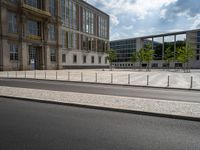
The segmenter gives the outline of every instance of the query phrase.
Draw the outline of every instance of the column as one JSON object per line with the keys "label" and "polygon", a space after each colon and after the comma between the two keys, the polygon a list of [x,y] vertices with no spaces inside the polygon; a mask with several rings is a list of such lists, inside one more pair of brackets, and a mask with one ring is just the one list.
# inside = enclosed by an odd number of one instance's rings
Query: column
{"label": "column", "polygon": [[176,51],[176,35],[174,35],[174,57],[175,59]]}
{"label": "column", "polygon": [[164,48],[165,50],[164,41],[164,36],[161,38],[163,38],[162,42],[163,40],[162,51],[162,60],[164,60],[164,59],[165,55],[164,57],[165,53]]}

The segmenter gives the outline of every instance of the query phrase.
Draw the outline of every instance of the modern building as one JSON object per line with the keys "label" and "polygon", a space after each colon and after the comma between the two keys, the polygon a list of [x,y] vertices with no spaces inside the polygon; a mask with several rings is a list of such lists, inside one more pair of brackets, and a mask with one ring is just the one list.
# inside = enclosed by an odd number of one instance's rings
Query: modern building
{"label": "modern building", "polygon": [[108,65],[105,52],[109,46],[109,16],[100,10],[94,7],[82,0],[1,0],[0,3],[0,70],[21,70],[44,69],[80,68],[97,67],[107,67]]}
{"label": "modern building", "polygon": [[[195,49],[195,54],[196,52],[194,59],[190,62],[191,67],[200,69],[200,29],[195,29],[197,30],[180,31],[180,32],[167,33],[155,35],[146,36],[133,38],[129,39],[125,39],[113,41],[110,42],[110,48],[116,51],[118,57],[117,60],[113,63],[116,68],[131,68],[133,65],[131,61],[131,56],[133,52],[137,52],[147,44],[151,44],[152,48],[155,52],[153,62],[152,60],[151,67],[154,68],[163,68],[168,67],[168,65],[165,60],[165,56],[167,49],[170,49],[173,54],[175,55],[176,53],[176,49],[181,46],[186,46],[186,42],[190,44],[193,49]],[[170,68],[178,67],[182,67],[184,65],[180,63],[175,61],[170,64]],[[144,62],[141,66],[145,67],[148,65]],[[136,67],[139,67],[139,64],[137,62]]]}

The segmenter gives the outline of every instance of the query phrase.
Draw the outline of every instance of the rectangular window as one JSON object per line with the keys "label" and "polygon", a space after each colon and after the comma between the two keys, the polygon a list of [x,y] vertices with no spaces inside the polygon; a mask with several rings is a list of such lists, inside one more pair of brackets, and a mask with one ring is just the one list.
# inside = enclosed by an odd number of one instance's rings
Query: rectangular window
{"label": "rectangular window", "polygon": [[97,57],[99,58],[98,61],[100,65],[101,63],[101,56]]}
{"label": "rectangular window", "polygon": [[86,33],[94,34],[94,14],[90,11],[86,9],[83,9],[83,17],[82,15],[83,19],[82,17],[83,21],[83,32],[88,32]]}
{"label": "rectangular window", "polygon": [[11,33],[17,33],[17,15],[15,13],[9,12],[8,15],[8,32]]}
{"label": "rectangular window", "polygon": [[66,3],[66,14],[65,12],[66,16],[65,25],[70,28],[76,29],[77,27],[77,14],[76,3],[71,0],[67,0]]}
{"label": "rectangular window", "polygon": [[94,56],[91,56],[91,63],[94,64]]}
{"label": "rectangular window", "polygon": [[50,51],[50,58],[51,62],[56,62],[56,49],[55,48],[51,48]]}
{"label": "rectangular window", "polygon": [[29,31],[27,31],[29,35],[33,35],[40,36],[41,35],[40,28],[41,30],[40,24],[41,23],[36,21],[30,20],[28,20],[27,23],[27,30]]}
{"label": "rectangular window", "polygon": [[107,64],[107,57],[105,57],[105,64]]}
{"label": "rectangular window", "polygon": [[197,54],[196,60],[200,60],[200,56],[198,55]]}
{"label": "rectangular window", "polygon": [[49,0],[49,11],[53,17],[54,16],[56,15],[56,5],[55,0]]}
{"label": "rectangular window", "polygon": [[42,8],[42,1],[40,0],[25,0],[25,3],[33,7],[40,9]]}
{"label": "rectangular window", "polygon": [[49,24],[49,40],[55,40],[55,25],[51,24]]}
{"label": "rectangular window", "polygon": [[87,63],[87,56],[84,55],[83,58],[83,62],[84,64]]}
{"label": "rectangular window", "polygon": [[73,55],[73,63],[77,63],[77,55]]}
{"label": "rectangular window", "polygon": [[62,54],[62,62],[65,63],[66,61],[66,55],[64,54]]}
{"label": "rectangular window", "polygon": [[14,44],[10,44],[10,60],[13,61],[17,61],[18,59],[18,46]]}
{"label": "rectangular window", "polygon": [[10,2],[15,4],[18,3],[18,0],[9,0]]}

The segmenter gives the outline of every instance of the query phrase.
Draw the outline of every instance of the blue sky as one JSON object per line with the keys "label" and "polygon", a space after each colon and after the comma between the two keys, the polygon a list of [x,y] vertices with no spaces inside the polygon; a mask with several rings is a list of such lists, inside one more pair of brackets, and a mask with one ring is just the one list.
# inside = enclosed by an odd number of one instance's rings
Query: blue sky
{"label": "blue sky", "polygon": [[156,34],[170,32],[186,30],[195,29],[200,28],[200,0],[86,0],[91,4],[104,11],[110,15],[110,21],[111,29],[110,39],[113,40],[136,37],[140,36]]}

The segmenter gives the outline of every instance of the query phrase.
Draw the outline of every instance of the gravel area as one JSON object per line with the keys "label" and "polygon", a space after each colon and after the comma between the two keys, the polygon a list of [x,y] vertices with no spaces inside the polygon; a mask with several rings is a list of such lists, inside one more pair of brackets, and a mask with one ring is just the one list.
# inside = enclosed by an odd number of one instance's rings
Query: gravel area
{"label": "gravel area", "polygon": [[95,106],[109,108],[121,109],[126,110],[139,111],[155,113],[164,114],[183,116],[200,118],[200,104],[198,103],[185,102],[175,101],[160,100],[152,99],[140,98],[130,97],[110,96],[106,95],[90,94],[81,93],[67,92],[63,92],[44,90],[29,89],[23,88],[17,88],[0,86],[0,96],[18,97],[23,98],[33,99],[40,100],[58,102],[72,104],[86,105],[91,106]]}

